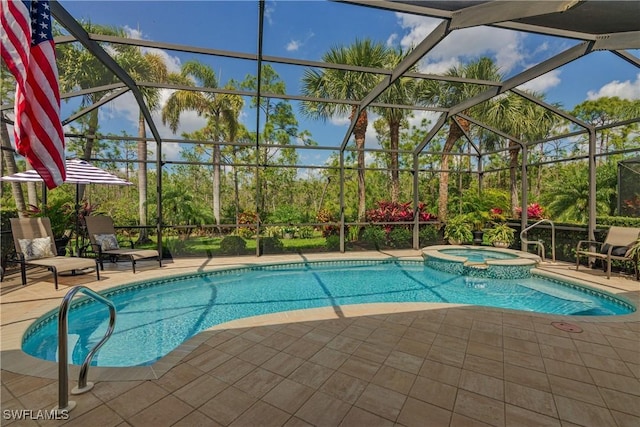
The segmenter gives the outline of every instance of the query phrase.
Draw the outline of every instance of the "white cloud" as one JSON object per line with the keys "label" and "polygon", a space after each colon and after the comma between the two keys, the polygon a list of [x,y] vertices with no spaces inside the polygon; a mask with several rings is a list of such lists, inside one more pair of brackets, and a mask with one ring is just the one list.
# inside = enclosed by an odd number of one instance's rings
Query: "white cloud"
{"label": "white cloud", "polygon": [[297,40],[292,40],[287,44],[286,49],[288,51],[296,51],[300,48],[301,44],[301,42]]}
{"label": "white cloud", "polygon": [[520,86],[519,85],[519,89],[530,91],[539,92],[545,92],[549,89],[559,85],[561,81],[560,76],[561,70],[557,69],[549,72],[526,83]]}
{"label": "white cloud", "polygon": [[602,97],[614,97],[616,96],[622,99],[626,99],[631,100],[640,99],[640,72],[636,77],[636,81],[627,80],[622,82],[615,80],[604,85],[597,91],[588,91],[587,95],[587,99],[592,100]]}
{"label": "white cloud", "polygon": [[386,43],[387,46],[393,46],[398,38],[398,34],[396,33],[394,33],[390,35],[387,40]]}
{"label": "white cloud", "polygon": [[[144,53],[150,53],[155,54],[163,58],[169,72],[180,72],[181,66],[181,62],[179,58],[175,56],[170,55],[167,51],[159,49],[142,47],[141,50]],[[142,40],[144,39],[142,31],[138,29],[132,29],[131,27],[125,26],[124,28],[125,32],[129,38]]]}
{"label": "white cloud", "polygon": [[[476,27],[454,31],[451,33],[436,46],[433,50],[428,53],[419,66],[423,72],[431,72],[444,69],[447,65],[461,63],[463,58],[473,58],[484,55],[493,56],[502,73],[508,73],[517,67],[522,65],[524,59],[522,43],[524,36],[514,31],[489,27]],[[405,49],[414,47],[418,44],[440,24],[439,19],[414,16],[397,13],[400,26],[409,32],[401,39],[400,44]]]}

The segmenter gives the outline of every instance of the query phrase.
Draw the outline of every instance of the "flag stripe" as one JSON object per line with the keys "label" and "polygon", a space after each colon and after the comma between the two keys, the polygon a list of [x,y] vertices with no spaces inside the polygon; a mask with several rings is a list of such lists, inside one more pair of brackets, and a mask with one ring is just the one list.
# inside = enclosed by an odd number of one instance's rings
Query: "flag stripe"
{"label": "flag stripe", "polygon": [[49,13],[49,2],[45,0],[20,1],[2,0],[2,57],[17,81],[15,100],[15,116],[14,133],[17,152],[25,156],[50,189],[62,184],[66,176],[64,157],[64,138],[60,116],[60,100],[54,42],[51,31],[51,21]]}

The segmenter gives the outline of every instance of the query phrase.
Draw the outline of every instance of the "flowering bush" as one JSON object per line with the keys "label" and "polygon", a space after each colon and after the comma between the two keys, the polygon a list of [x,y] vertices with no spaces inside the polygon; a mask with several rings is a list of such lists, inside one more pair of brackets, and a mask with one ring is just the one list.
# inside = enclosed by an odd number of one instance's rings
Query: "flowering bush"
{"label": "flowering bush", "polygon": [[[328,223],[335,222],[335,219],[331,213],[331,212],[325,209],[320,209],[317,214],[316,219],[319,222]],[[340,230],[338,226],[334,225],[327,225],[325,226],[321,226],[322,234],[325,238],[329,236],[339,235]]]}
{"label": "flowering bush", "polygon": [[[412,202],[403,203],[399,203],[384,201],[377,202],[377,207],[366,212],[366,220],[372,222],[409,222],[414,220],[414,212],[411,206]],[[419,221],[427,221],[434,220],[437,218],[426,210],[426,205],[423,203],[419,203],[418,208]],[[388,233],[393,227],[390,225],[385,225],[385,231]]]}
{"label": "flowering bush", "polygon": [[[537,203],[532,203],[527,206],[527,214],[528,218],[533,219],[540,219],[545,218],[545,213],[544,208]],[[521,207],[517,207],[516,212],[519,217],[523,213]]]}

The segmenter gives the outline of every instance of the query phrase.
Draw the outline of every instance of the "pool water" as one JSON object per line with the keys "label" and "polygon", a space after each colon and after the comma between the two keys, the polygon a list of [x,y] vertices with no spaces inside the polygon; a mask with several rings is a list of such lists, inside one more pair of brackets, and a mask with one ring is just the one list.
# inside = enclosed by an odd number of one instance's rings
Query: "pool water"
{"label": "pool water", "polygon": [[[235,269],[142,283],[103,292],[116,305],[117,319],[114,333],[91,363],[98,366],[135,366],[152,364],[194,335],[215,325],[239,318],[277,312],[335,305],[394,302],[432,302],[459,303],[509,308],[518,310],[569,315],[618,315],[633,312],[635,307],[615,297],[537,277],[506,280],[472,278],[434,270],[417,261],[398,260],[301,263]],[[89,300],[80,300],[69,312],[69,347],[71,363],[81,364],[86,355],[105,333],[109,319],[107,307]],[[28,330],[23,341],[23,350],[32,356],[53,361],[57,360],[57,313],[51,312]]]}

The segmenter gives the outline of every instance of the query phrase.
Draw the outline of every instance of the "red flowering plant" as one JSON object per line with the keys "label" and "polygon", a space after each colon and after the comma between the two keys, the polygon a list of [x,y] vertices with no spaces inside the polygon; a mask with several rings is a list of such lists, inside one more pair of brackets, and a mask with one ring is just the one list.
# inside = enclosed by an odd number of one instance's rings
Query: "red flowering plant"
{"label": "red flowering plant", "polygon": [[496,222],[504,222],[506,219],[504,213],[504,211],[500,208],[496,207],[489,209],[489,213],[491,221]]}
{"label": "red flowering plant", "polygon": [[[366,211],[366,217],[367,221],[380,223],[397,222],[411,222],[414,218],[414,211],[411,206],[412,202],[402,203],[383,201],[379,201],[376,208]],[[434,220],[437,218],[427,211],[425,203],[419,203],[418,208],[419,221],[429,221]],[[391,224],[385,224],[383,229],[388,233],[395,227]]]}
{"label": "red flowering plant", "polygon": [[[530,219],[542,219],[546,217],[544,208],[537,203],[532,203],[527,206],[527,217]],[[521,207],[516,207],[516,214],[521,217],[522,211]]]}

